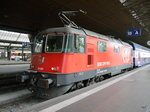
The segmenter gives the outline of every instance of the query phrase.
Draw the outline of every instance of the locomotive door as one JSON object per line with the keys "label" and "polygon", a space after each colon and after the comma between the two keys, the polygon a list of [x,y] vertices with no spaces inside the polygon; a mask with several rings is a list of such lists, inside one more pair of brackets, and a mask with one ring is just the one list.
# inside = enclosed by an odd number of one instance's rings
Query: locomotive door
{"label": "locomotive door", "polygon": [[94,45],[89,43],[87,43],[87,67],[93,67],[94,65]]}

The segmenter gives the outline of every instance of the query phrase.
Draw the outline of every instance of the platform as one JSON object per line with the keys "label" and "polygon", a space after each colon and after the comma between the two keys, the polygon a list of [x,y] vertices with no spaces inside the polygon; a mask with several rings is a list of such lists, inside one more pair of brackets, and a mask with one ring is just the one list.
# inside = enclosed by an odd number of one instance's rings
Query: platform
{"label": "platform", "polygon": [[30,64],[30,61],[20,61],[10,60],[0,59],[0,65],[9,65],[22,64]]}
{"label": "platform", "polygon": [[30,65],[31,64],[18,64],[20,65],[16,64],[14,65],[0,65],[0,76],[2,74],[6,74],[15,73],[22,72],[29,69]]}
{"label": "platform", "polygon": [[76,91],[56,98],[54,98],[45,102],[35,105],[30,108],[23,110],[25,112],[76,112],[150,112],[150,65],[148,65],[143,67],[135,69],[131,71],[111,78],[101,82],[85,88]]}

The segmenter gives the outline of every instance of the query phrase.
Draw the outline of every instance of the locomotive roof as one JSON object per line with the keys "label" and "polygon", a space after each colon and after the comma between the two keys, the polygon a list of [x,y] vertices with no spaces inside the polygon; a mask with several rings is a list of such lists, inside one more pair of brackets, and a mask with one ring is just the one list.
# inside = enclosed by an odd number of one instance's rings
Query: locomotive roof
{"label": "locomotive roof", "polygon": [[70,32],[78,34],[86,35],[91,36],[97,38],[104,39],[102,40],[107,40],[117,43],[125,45],[130,46],[128,43],[124,42],[121,40],[120,39],[118,40],[108,36],[97,33],[83,28],[79,28],[65,27],[59,27],[55,28],[50,28],[42,31],[43,33],[58,32]]}
{"label": "locomotive roof", "polygon": [[50,28],[42,31],[45,33],[56,32],[70,32],[80,34],[85,35],[84,31],[80,29],[73,28],[69,27],[59,27],[55,28]]}

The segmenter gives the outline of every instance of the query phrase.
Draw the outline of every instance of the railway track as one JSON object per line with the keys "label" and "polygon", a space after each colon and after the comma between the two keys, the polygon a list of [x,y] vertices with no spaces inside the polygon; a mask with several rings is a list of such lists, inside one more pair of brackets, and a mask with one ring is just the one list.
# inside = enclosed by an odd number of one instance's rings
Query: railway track
{"label": "railway track", "polygon": [[0,93],[3,91],[8,91],[20,88],[25,88],[25,84],[17,82],[15,77],[8,77],[10,78],[6,78],[0,79]]}
{"label": "railway track", "polygon": [[[20,112],[25,108],[27,108],[33,105],[40,103],[47,100],[43,99],[40,99],[35,97],[30,94],[25,94],[20,97],[19,96],[14,99],[13,99],[6,101],[3,103],[0,102],[0,112]],[[21,92],[17,94],[22,94],[22,92]]]}
{"label": "railway track", "polygon": [[22,72],[19,72],[15,73],[11,73],[3,74],[5,73],[1,74],[0,75],[0,89],[5,88],[9,87],[7,86],[14,87],[16,85],[25,85],[23,84],[22,84],[16,80],[16,76],[19,74],[22,74]]}
{"label": "railway track", "polygon": [[14,90],[25,89],[26,87],[26,85],[24,84],[12,84],[14,85],[10,85],[0,86],[0,94],[4,92],[6,92]]}

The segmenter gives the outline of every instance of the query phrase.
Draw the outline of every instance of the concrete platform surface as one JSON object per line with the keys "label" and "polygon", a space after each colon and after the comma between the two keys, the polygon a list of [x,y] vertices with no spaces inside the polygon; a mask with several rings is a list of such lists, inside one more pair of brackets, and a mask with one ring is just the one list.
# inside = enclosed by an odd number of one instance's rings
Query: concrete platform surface
{"label": "concrete platform surface", "polygon": [[111,78],[101,82],[74,92],[64,95],[61,96],[33,106],[22,111],[25,112],[75,112],[150,112],[150,65],[149,65],[142,67]]}
{"label": "concrete platform surface", "polygon": [[0,65],[0,76],[1,78],[1,74],[6,74],[15,73],[22,72],[29,69],[30,65],[31,64],[21,64],[19,65]]}
{"label": "concrete platform surface", "polygon": [[30,64],[30,61],[21,61],[9,60],[0,59],[0,65],[9,65],[22,64]]}

